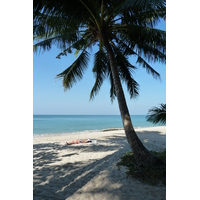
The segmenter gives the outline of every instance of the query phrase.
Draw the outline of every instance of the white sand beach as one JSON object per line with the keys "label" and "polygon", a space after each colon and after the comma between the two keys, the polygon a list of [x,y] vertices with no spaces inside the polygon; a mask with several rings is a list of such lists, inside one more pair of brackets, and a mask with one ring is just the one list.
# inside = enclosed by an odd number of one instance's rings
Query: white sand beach
{"label": "white sand beach", "polygon": [[[127,168],[115,166],[116,164],[124,153],[131,150],[130,149],[123,130],[110,130],[108,131],[90,132],[78,134],[68,134],[52,135],[34,136],[33,139],[33,195],[33,199],[42,200],[46,199],[51,200],[56,199],[65,200],[63,199],[74,200],[145,200],[162,200],[166,199],[166,186],[153,186],[142,183],[137,180],[128,177],[125,172]],[[140,128],[136,129],[138,136],[148,150],[161,151],[166,148],[166,126],[161,126],[159,127]],[[70,145],[65,145],[66,141],[71,141],[75,139],[89,139],[98,141],[97,143],[93,143]]]}

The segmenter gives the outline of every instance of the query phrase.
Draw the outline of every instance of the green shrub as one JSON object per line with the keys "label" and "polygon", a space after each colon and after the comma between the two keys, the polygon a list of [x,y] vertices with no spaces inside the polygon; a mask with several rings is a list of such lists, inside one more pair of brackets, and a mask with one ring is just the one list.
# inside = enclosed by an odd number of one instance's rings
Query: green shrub
{"label": "green shrub", "polygon": [[166,183],[166,151],[160,152],[151,151],[151,153],[159,158],[160,158],[163,163],[163,165],[155,166],[139,166],[136,161],[134,157],[132,152],[128,152],[124,154],[121,158],[121,161],[117,163],[118,166],[122,165],[128,167],[127,174],[141,181],[142,182],[154,185],[162,184],[165,185]]}

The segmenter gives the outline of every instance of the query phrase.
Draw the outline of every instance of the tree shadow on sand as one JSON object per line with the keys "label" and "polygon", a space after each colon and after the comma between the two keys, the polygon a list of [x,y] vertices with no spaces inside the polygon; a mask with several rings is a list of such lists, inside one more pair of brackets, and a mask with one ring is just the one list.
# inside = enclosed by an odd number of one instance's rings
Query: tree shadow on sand
{"label": "tree shadow on sand", "polygon": [[[62,165],[48,165],[60,160],[58,154],[53,151],[44,152],[36,153],[34,157],[35,158],[34,163],[34,173],[33,171],[34,179],[34,199],[65,199],[73,195],[74,193],[85,185],[102,171],[108,168],[111,164],[109,160],[116,155],[119,154],[119,150],[116,152],[101,159],[96,160],[90,159],[86,162],[82,162],[66,163]],[[94,146],[85,147],[83,146],[79,146],[78,149],[82,149],[85,153],[86,148],[88,152],[93,151]],[[44,149],[51,146],[51,144],[43,144],[33,148],[38,148],[42,147]],[[100,144],[98,148],[101,152],[109,147]],[[60,149],[65,147],[54,146],[54,151],[56,148]],[[77,146],[66,147],[72,149],[77,149]],[[74,153],[65,156],[71,156],[76,155],[76,153]],[[116,147],[108,148],[110,149],[115,149]]]}
{"label": "tree shadow on sand", "polygon": [[[107,182],[102,182],[103,187],[91,189],[93,190],[85,193],[104,195],[106,191],[111,194],[110,198],[115,199],[124,199],[124,193],[120,193],[118,189],[125,187],[122,181],[117,188],[111,187],[109,189],[109,185],[117,184],[111,167],[113,163],[118,162],[120,158],[125,152],[130,151],[130,149],[125,137],[117,136],[106,137],[105,143],[98,143],[94,145],[82,146],[75,145],[69,146],[62,145],[54,143],[45,143],[33,145],[34,154],[33,159],[33,189],[33,199],[38,200],[42,200],[46,199],[50,200],[56,199],[60,199],[64,200],[74,195],[81,195],[80,189],[91,182],[91,181],[101,173],[106,170],[107,174],[106,175]],[[67,162],[59,165],[55,163],[62,160],[62,158],[74,156],[83,152],[86,153],[92,152],[97,153],[106,152],[109,151],[115,151],[110,154],[100,159],[89,159],[86,161],[74,161],[73,163]],[[69,152],[61,156],[59,155],[59,151],[65,150],[69,148]],[[106,145],[106,141],[111,141],[111,145]],[[137,183],[136,187],[142,183]]]}

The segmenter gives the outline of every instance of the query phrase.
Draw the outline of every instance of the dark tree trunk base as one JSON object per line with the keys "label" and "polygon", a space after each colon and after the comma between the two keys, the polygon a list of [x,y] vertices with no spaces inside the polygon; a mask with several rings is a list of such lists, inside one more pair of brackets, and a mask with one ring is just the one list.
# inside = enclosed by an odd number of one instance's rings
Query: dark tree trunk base
{"label": "dark tree trunk base", "polygon": [[163,165],[162,161],[160,159],[153,155],[147,150],[139,139],[136,133],[133,128],[133,130],[132,131],[128,133],[128,135],[126,134],[128,142],[130,146],[134,156],[138,164],[138,165],[145,166],[155,166]]}

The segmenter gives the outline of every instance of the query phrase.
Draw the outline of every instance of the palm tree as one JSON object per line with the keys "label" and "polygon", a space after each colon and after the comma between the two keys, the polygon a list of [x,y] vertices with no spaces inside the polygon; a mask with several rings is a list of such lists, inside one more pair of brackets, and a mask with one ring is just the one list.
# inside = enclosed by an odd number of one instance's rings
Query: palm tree
{"label": "palm tree", "polygon": [[34,51],[51,49],[52,45],[54,44],[61,49],[61,53],[56,57],[59,58],[75,51],[77,58],[74,63],[56,77],[62,78],[63,85],[66,90],[70,89],[78,80],[82,79],[85,69],[87,68],[90,57],[89,49],[96,45],[98,46],[98,50],[94,55],[94,63],[93,72],[96,76],[96,80],[90,94],[90,99],[94,98],[100,89],[103,82],[108,77],[111,85],[110,92],[111,101],[117,97],[120,112],[127,140],[139,165],[140,164],[152,164],[157,161],[143,145],[139,139],[133,127],[121,83],[122,80],[126,85],[131,98],[137,97],[139,84],[134,80],[133,75],[136,67],[129,62],[128,57],[134,55],[137,59],[136,63],[145,68],[147,72],[155,78],[160,78],[159,73],[154,70],[146,61],[156,61],[165,62],[166,58],[166,32],[153,28],[155,24],[159,22],[160,18],[165,18],[166,10],[166,5],[165,0],[75,0],[71,1],[55,0],[33,0],[33,32],[34,41],[38,40],[34,47]]}
{"label": "palm tree", "polygon": [[146,118],[148,119],[146,120],[155,124],[159,124],[158,123],[165,125],[166,123],[166,104],[160,104],[160,107],[154,107],[150,109],[149,110]]}

